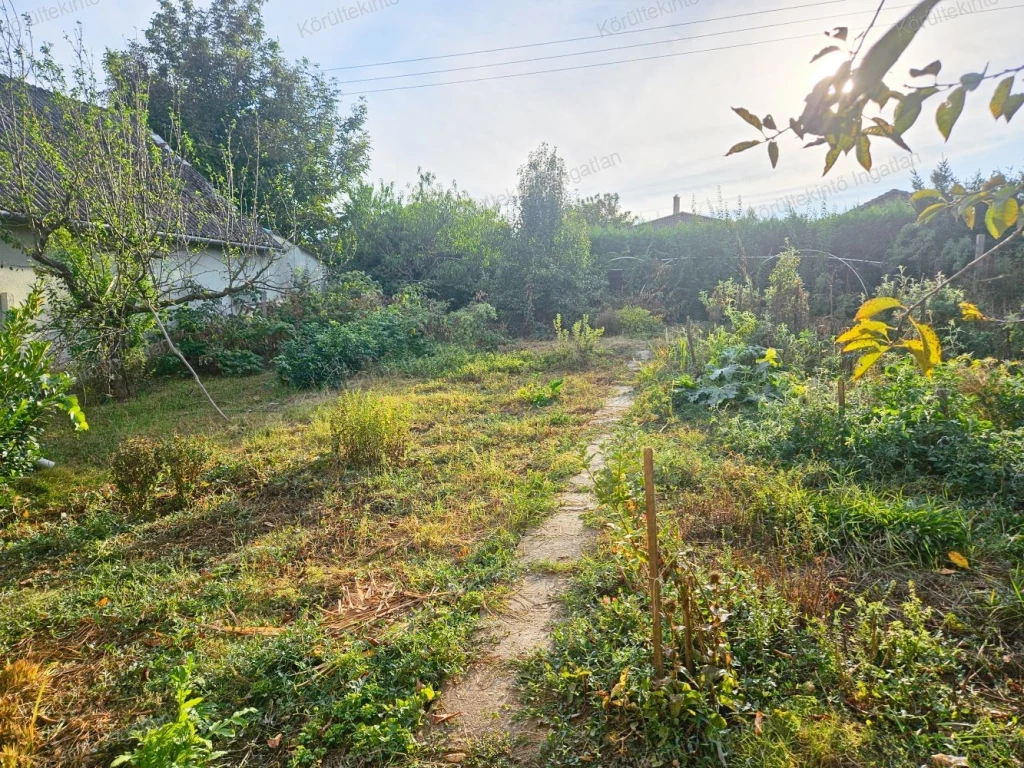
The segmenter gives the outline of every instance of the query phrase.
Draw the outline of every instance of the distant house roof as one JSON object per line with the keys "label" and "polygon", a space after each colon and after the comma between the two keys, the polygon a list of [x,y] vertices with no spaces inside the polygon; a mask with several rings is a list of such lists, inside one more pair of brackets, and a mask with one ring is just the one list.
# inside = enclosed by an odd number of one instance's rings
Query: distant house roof
{"label": "distant house roof", "polygon": [[[173,211],[167,218],[174,221],[168,233],[184,241],[265,250],[281,250],[277,241],[252,218],[240,214],[235,206],[215,189],[212,184],[187,162],[179,156],[161,139],[154,135],[154,143],[162,149],[167,163],[175,163],[180,184],[181,206],[171,206]],[[15,123],[11,107],[16,103],[11,88],[19,88],[28,98],[27,103],[40,119],[44,119],[60,131],[60,110],[54,108],[54,93],[23,82],[0,76],[0,149],[10,151],[15,148],[9,144]],[[36,176],[32,180],[33,205],[44,211],[62,191],[59,170],[51,163],[39,162],[35,168]],[[25,210],[17,210],[17,190],[0,188],[0,216],[15,218],[25,214]]]}
{"label": "distant house roof", "polygon": [[882,195],[852,209],[854,211],[867,209],[881,207],[895,203],[906,203],[909,207],[912,194],[902,190],[896,189],[892,189]]}
{"label": "distant house roof", "polygon": [[643,223],[639,226],[649,226],[656,229],[667,228],[684,224],[689,224],[701,222],[717,222],[721,220],[701,215],[684,212],[674,214]]}
{"label": "distant house roof", "polygon": [[720,220],[698,214],[681,212],[681,200],[679,195],[675,195],[673,199],[673,214],[646,222],[642,222],[636,226],[649,227],[656,229],[668,228],[684,224],[688,224],[702,222],[717,222]]}

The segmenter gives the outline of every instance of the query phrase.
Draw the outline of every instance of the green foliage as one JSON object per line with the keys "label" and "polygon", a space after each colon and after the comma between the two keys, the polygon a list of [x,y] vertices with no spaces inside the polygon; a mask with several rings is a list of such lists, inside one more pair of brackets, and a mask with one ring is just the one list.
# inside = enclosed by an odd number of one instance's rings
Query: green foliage
{"label": "green foliage", "polygon": [[485,291],[511,331],[530,336],[550,325],[558,313],[577,317],[588,311],[595,302],[600,278],[590,269],[590,241],[586,221],[574,208],[565,164],[555,150],[544,144],[531,154],[526,164],[520,168],[518,194],[514,201],[512,236],[509,246],[486,276]]}
{"label": "green foliage", "polygon": [[468,349],[495,349],[502,339],[495,327],[498,318],[497,313],[493,306],[485,303],[475,302],[453,313],[448,317],[449,335],[452,342]]}
{"label": "green foliage", "polygon": [[630,337],[643,339],[655,337],[664,332],[665,327],[663,319],[655,315],[648,309],[632,306],[626,306],[616,312],[617,321],[623,332]]}
{"label": "green foliage", "polygon": [[155,499],[157,488],[165,468],[161,455],[161,445],[157,441],[145,438],[133,438],[124,442],[111,457],[110,466],[111,477],[120,497],[130,509],[139,512],[147,511]]}
{"label": "green foliage", "polygon": [[295,337],[283,346],[282,353],[274,362],[281,379],[300,388],[337,387],[348,377],[373,363],[409,359],[426,355],[433,345],[427,335],[427,328],[433,317],[432,310],[414,296],[401,297],[392,304],[348,323],[308,323],[302,326]]}
{"label": "green foliage", "polygon": [[780,254],[776,265],[769,276],[768,285],[764,293],[765,312],[775,325],[784,325],[795,334],[808,326],[810,320],[809,297],[799,272],[801,258],[796,249],[791,246]]}
{"label": "green foliage", "polygon": [[228,753],[214,750],[213,739],[233,739],[248,723],[257,710],[250,708],[238,711],[225,720],[213,721],[205,714],[202,697],[193,697],[194,677],[194,662],[189,656],[184,664],[171,671],[170,682],[176,705],[176,714],[170,722],[133,734],[138,743],[134,750],[117,758],[111,766],[129,765],[138,768],[210,768]]}
{"label": "green foliage", "polygon": [[430,173],[421,173],[419,181],[404,195],[396,191],[393,184],[377,188],[363,183],[356,189],[346,210],[349,229],[351,267],[363,270],[373,275],[387,293],[398,293],[414,285],[419,289],[461,308],[479,299],[486,277],[509,250],[510,227],[497,210],[477,202],[456,186],[446,190]]}
{"label": "green foliage", "polygon": [[140,437],[132,438],[122,443],[112,455],[110,461],[110,474],[119,496],[131,511],[144,512],[152,507],[162,483],[168,481],[176,501],[181,507],[194,499],[201,477],[210,466],[213,451],[209,441],[201,437],[174,436],[160,441]]}
{"label": "green foliage", "polygon": [[[835,389],[814,386],[792,393],[785,400],[761,404],[755,420],[741,416],[722,422],[725,438],[732,445],[755,455],[788,462],[819,457],[877,480],[900,478],[911,483],[925,477],[939,480],[949,492],[965,498],[1000,498],[1018,505],[1023,499],[1017,454],[1022,432],[1010,412],[1004,428],[999,428],[987,417],[1000,392],[1013,392],[1019,384],[1019,371],[959,360],[937,367],[932,378],[922,375],[914,365],[903,362],[889,366],[882,377],[869,381],[860,393],[852,394],[842,415],[835,405]],[[978,390],[993,393],[979,399]]]}
{"label": "green foliage", "polygon": [[[199,305],[180,308],[171,313],[166,324],[175,345],[196,371],[204,375],[247,376],[261,372],[267,362],[277,355],[282,345],[294,332],[293,325],[283,320],[256,314],[225,314],[222,302],[207,302]],[[167,353],[154,360],[157,374],[184,373],[184,367],[176,355]]]}
{"label": "green foliage", "polygon": [[3,409],[0,419],[0,486],[30,471],[40,452],[40,439],[46,417],[55,413],[65,413],[78,432],[89,428],[75,396],[69,394],[73,382],[69,374],[52,372],[53,363],[48,342],[35,338],[35,325],[42,308],[42,296],[36,289],[30,295],[23,306],[10,310],[0,323],[0,399]]}
{"label": "green foliage", "polygon": [[552,404],[557,401],[564,385],[564,378],[549,381],[548,385],[540,386],[537,381],[532,381],[525,387],[519,390],[518,395],[521,400],[535,407],[545,407]]}
{"label": "green foliage", "polygon": [[202,437],[174,435],[171,439],[165,440],[160,448],[158,456],[165,469],[165,473],[172,485],[175,497],[179,503],[185,503],[191,500],[196,494],[201,477],[209,467],[213,456],[213,450],[208,440]]}
{"label": "green foliage", "polygon": [[728,347],[714,354],[713,362],[707,365],[704,373],[697,381],[685,374],[677,381],[673,395],[678,403],[701,404],[711,408],[716,408],[725,404],[756,404],[764,401],[783,397],[791,382],[790,376],[780,371],[781,364],[775,349],[743,345]]}
{"label": "green foliage", "polygon": [[562,317],[559,313],[555,318],[553,325],[556,337],[556,353],[560,359],[578,366],[585,365],[597,351],[599,342],[604,334],[604,328],[591,328],[589,315],[585,315],[572,326],[571,330],[563,327],[562,322]]}
{"label": "green foliage", "polygon": [[[364,130],[366,106],[356,101],[345,115],[339,87],[308,61],[288,62],[277,41],[267,35],[262,15],[263,0],[219,0],[204,8],[183,0],[162,0],[140,40],[130,43],[126,51],[107,54],[107,71],[136,68],[148,74],[151,105],[147,113],[152,130],[169,141],[183,133],[200,168],[213,180],[230,180],[240,196],[243,210],[264,212],[276,230],[297,241],[332,247],[341,235],[335,200],[352,189],[368,166],[369,140]],[[221,77],[226,70],[234,76]]]}
{"label": "green foliage", "polygon": [[404,456],[408,446],[410,425],[408,409],[398,400],[362,391],[348,391],[342,395],[326,416],[332,451],[337,458],[349,466],[373,468],[398,463]]}
{"label": "green foliage", "polygon": [[619,194],[606,194],[586,197],[577,204],[577,209],[590,228],[614,227],[619,228],[634,226],[637,222],[637,217],[630,212],[622,209]]}

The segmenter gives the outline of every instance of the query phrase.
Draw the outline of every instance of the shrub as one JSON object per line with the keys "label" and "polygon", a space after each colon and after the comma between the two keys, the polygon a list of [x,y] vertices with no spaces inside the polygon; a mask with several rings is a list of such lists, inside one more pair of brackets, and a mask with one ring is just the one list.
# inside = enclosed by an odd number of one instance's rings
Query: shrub
{"label": "shrub", "polygon": [[42,310],[41,293],[33,291],[23,306],[10,311],[0,324],[0,397],[4,403],[0,417],[0,486],[30,471],[39,455],[43,421],[50,414],[62,412],[70,418],[76,430],[88,430],[88,425],[75,397],[69,393],[73,381],[67,374],[50,372],[53,364],[49,342],[32,339],[36,319]]}
{"label": "shrub", "polygon": [[620,325],[626,335],[635,338],[651,338],[664,332],[665,327],[664,320],[660,317],[653,315],[648,309],[632,306],[625,306],[616,313]]}
{"label": "shrub", "polygon": [[428,353],[432,345],[426,334],[426,328],[431,319],[430,312],[414,299],[400,301],[351,323],[308,324],[303,326],[295,339],[285,344],[282,355],[275,360],[278,372],[284,381],[301,388],[320,388],[340,385],[345,379],[373,362],[402,360],[420,357]]}
{"label": "shrub", "polygon": [[383,396],[371,392],[352,391],[342,394],[328,418],[333,453],[347,465],[357,467],[380,467],[400,461],[404,456],[408,445],[410,424],[407,410],[396,398]]}
{"label": "shrub", "polygon": [[246,726],[249,718],[256,710],[251,708],[235,712],[231,717],[220,721],[211,721],[203,708],[203,698],[193,698],[193,662],[190,656],[184,664],[171,672],[171,684],[175,695],[176,711],[174,719],[164,724],[133,734],[138,743],[133,752],[122,755],[113,762],[112,766],[130,765],[139,768],[206,768],[227,753],[213,749],[213,738],[230,739]]}
{"label": "shrub", "polygon": [[[202,305],[177,309],[171,316],[167,325],[172,339],[193,368],[206,375],[247,376],[262,372],[266,363],[277,355],[283,343],[293,335],[294,327],[287,322],[257,314],[225,314],[221,302],[207,302]],[[175,375],[184,372],[184,367],[176,355],[169,353],[157,357],[154,362],[156,375]]]}
{"label": "shrub", "polygon": [[131,438],[121,445],[111,458],[110,470],[112,479],[120,497],[127,506],[134,511],[141,512],[149,509],[155,498],[158,485],[163,473],[162,446],[156,441],[146,438]]}
{"label": "shrub", "polygon": [[501,340],[501,336],[496,329],[497,313],[492,305],[484,303],[474,303],[451,314],[448,319],[451,341],[461,346],[472,349],[482,349],[493,350],[498,346]]}
{"label": "shrub", "polygon": [[167,476],[173,485],[175,496],[179,502],[184,503],[190,500],[194,495],[202,474],[209,466],[212,455],[212,449],[208,441],[200,437],[183,437],[176,434],[172,439],[165,441],[159,451],[159,459]]}
{"label": "shrub", "polygon": [[605,329],[606,336],[613,337],[620,336],[623,332],[623,328],[618,315],[617,311],[610,309],[605,309],[598,313],[595,321],[597,326]]}

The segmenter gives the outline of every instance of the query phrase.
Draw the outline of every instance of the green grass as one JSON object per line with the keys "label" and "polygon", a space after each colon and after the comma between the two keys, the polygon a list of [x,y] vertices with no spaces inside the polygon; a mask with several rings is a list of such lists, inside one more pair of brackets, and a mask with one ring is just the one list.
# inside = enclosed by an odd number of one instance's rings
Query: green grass
{"label": "green grass", "polygon": [[[417,760],[412,738],[433,690],[468,663],[481,606],[500,597],[518,573],[514,549],[520,535],[554,509],[556,493],[581,466],[580,452],[592,436],[588,423],[624,364],[608,355],[584,372],[560,369],[541,351],[463,359],[456,367],[438,365],[437,376],[360,377],[352,385],[398,401],[409,411],[409,438],[403,458],[363,470],[335,460],[321,433],[338,393],[295,394],[269,377],[209,381],[211,393],[232,417],[231,425],[219,422],[189,381],[158,381],[133,401],[87,407],[92,430],[78,437],[52,430],[46,450],[59,468],[27,478],[18,486],[20,515],[0,530],[0,650],[5,658],[40,660],[47,669],[36,766],[104,766],[131,746],[130,733],[171,716],[170,673],[190,654],[196,659],[197,689],[218,719],[249,706],[260,713],[238,738],[217,746],[229,749],[231,765],[314,765],[327,750],[339,750],[353,766]],[[193,502],[183,506],[165,481],[149,510],[129,509],[114,496],[106,468],[114,451],[130,437],[162,438],[174,432],[209,437],[215,455]],[[547,368],[566,382],[558,403],[534,410],[516,395],[535,372]]]}

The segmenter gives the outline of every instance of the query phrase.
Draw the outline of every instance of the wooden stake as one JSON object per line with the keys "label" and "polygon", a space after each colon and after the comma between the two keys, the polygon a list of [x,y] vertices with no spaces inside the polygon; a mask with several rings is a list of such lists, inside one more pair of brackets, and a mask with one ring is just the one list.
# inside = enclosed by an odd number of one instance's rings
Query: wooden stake
{"label": "wooden stake", "polygon": [[688,356],[690,365],[695,372],[699,372],[699,367],[696,355],[696,347],[695,347],[693,330],[691,318],[688,315],[686,323],[686,335],[689,355]]}
{"label": "wooden stake", "polygon": [[840,378],[838,385],[838,404],[840,412],[844,412],[846,408],[846,383],[845,378]]}
{"label": "wooden stake", "polygon": [[662,641],[661,614],[661,568],[655,498],[653,449],[647,447],[644,451],[644,468],[646,499],[646,513],[649,565],[649,583],[651,602],[653,633],[653,657],[656,678],[660,680],[664,677],[664,663]]}

